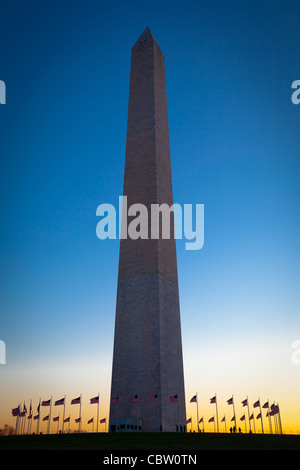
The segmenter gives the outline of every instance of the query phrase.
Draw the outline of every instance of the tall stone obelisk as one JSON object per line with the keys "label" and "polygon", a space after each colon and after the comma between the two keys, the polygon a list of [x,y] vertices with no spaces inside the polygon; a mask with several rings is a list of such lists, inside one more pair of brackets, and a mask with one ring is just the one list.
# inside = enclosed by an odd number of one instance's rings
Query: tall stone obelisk
{"label": "tall stone obelisk", "polygon": [[185,428],[186,416],[181,332],[176,251],[174,236],[174,220],[171,216],[171,239],[162,239],[161,232],[158,239],[151,239],[151,204],[173,204],[164,61],[164,57],[148,26],[132,49],[124,183],[123,195],[127,197],[127,206],[137,203],[143,204],[148,208],[149,239],[120,239],[120,249],[111,392],[110,417],[110,431],[179,431]]}

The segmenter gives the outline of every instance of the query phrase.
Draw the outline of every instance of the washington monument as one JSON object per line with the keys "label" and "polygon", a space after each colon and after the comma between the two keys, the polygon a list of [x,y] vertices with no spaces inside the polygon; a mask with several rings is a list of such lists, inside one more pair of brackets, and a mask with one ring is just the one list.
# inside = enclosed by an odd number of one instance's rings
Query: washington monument
{"label": "washington monument", "polygon": [[[120,240],[119,265],[111,390],[110,419],[109,428],[111,432],[134,431],[179,431],[185,429],[186,421],[183,364],[176,251],[173,214],[171,214],[171,224],[170,237],[166,240],[160,232],[157,239],[125,238]],[[148,26],[132,48],[126,146],[124,184],[123,193],[127,198],[128,206],[143,204],[149,209],[152,204],[173,204],[166,91],[164,57]],[[147,222],[151,228],[151,216]]]}

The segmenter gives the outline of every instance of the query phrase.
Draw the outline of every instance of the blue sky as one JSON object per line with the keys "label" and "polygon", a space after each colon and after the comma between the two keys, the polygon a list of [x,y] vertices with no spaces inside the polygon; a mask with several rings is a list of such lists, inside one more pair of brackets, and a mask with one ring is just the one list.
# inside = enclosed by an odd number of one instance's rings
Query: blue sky
{"label": "blue sky", "polygon": [[178,266],[187,396],[201,390],[204,400],[220,389],[225,395],[253,390],[253,395],[274,390],[274,399],[288,404],[299,388],[299,367],[290,364],[291,342],[299,338],[299,246],[300,107],[291,103],[291,83],[299,78],[299,7],[296,1],[164,1],[140,2],[56,1],[2,1],[0,19],[1,63],[0,78],[6,82],[8,104],[0,107],[1,173],[1,300],[0,339],[6,342],[7,364],[0,369],[3,392],[0,404],[0,425],[9,420],[10,408],[20,401],[38,398],[40,394],[82,393],[81,386],[92,396],[100,390],[107,400],[109,393],[116,294],[119,240],[100,241],[96,236],[96,207],[102,203],[117,204],[123,184],[131,48],[148,24],[165,57],[174,202],[205,205],[205,244],[201,251],[185,251],[183,241],[177,241]]}

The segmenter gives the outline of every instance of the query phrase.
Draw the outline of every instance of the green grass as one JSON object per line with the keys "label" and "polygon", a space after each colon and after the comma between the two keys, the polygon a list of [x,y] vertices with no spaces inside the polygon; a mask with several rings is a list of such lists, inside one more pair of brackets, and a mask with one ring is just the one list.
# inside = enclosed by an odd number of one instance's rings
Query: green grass
{"label": "green grass", "polygon": [[116,451],[124,450],[169,451],[215,450],[300,450],[300,435],[294,435],[228,434],[201,433],[201,434],[192,433],[180,434],[172,433],[120,433],[116,434],[94,433],[86,433],[82,434],[47,435],[3,436],[0,437],[0,450],[93,450]]}

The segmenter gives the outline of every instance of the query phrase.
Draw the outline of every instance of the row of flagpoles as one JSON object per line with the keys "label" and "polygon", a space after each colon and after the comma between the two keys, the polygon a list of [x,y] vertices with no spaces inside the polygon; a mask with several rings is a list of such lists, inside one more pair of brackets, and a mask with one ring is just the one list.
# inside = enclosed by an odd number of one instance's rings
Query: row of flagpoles
{"label": "row of flagpoles", "polygon": [[[263,422],[263,414],[262,409],[266,409],[266,418],[268,418],[269,430],[270,433],[282,434],[282,429],[279,405],[274,403],[270,405],[269,400],[268,400],[261,406],[260,398],[252,404],[253,408],[259,408],[259,412],[256,417],[261,421],[261,430],[263,434],[265,430]],[[214,423],[214,430],[219,432],[219,424],[218,409],[217,394],[210,399],[210,404],[216,404],[216,413],[212,417],[208,419],[208,423]],[[253,421],[253,429],[256,433],[255,424],[255,417],[254,412],[250,413],[248,395],[241,403],[243,407],[247,407],[248,413],[249,432],[252,433],[251,421]],[[227,404],[233,406],[233,416],[229,422],[234,422],[234,426],[230,428],[230,431],[236,432],[237,430],[238,419],[235,411],[235,407],[234,396],[233,396],[227,400]],[[204,433],[204,416],[199,421],[198,398],[197,394],[190,399],[190,403],[197,403],[197,429],[200,433],[200,425],[202,422],[202,430]],[[247,432],[247,419],[245,411],[244,413],[239,419],[245,423],[245,432]],[[226,416],[224,415],[220,423],[224,422],[225,432],[227,432]],[[192,425],[192,418],[188,418],[187,423]],[[273,418],[273,427],[272,424],[272,416]]]}
{"label": "row of flagpoles", "polygon": [[[41,407],[49,407],[49,413],[43,417],[42,421],[48,421],[47,432],[49,435],[50,431],[51,418],[52,410],[52,406],[63,406],[63,410],[62,427],[61,432],[64,433],[64,424],[69,423],[68,433],[70,429],[71,416],[65,417],[66,397],[65,395],[64,398],[57,400],[53,403],[52,397],[48,400],[41,400],[40,398],[37,408],[37,414],[33,415],[32,400],[30,403],[29,411],[27,416],[27,408],[24,401],[23,410],[20,403],[16,408],[12,408],[12,414],[16,419],[15,434],[31,434],[32,420],[37,421],[36,434],[39,434],[40,421],[41,417]],[[105,432],[106,430],[106,417],[99,420],[100,398],[99,392],[97,396],[90,398],[90,404],[97,404],[97,433],[99,424],[105,424]],[[82,418],[81,414],[82,394],[80,396],[71,400],[70,404],[73,405],[79,404],[79,417],[74,419],[78,426],[78,433],[81,429]],[[53,422],[57,422],[57,434],[59,430],[60,415],[52,417]],[[87,421],[87,424],[93,424],[93,431],[94,429],[94,417],[93,417]],[[28,420],[27,431],[26,430],[26,419]]]}
{"label": "row of flagpoles", "polygon": [[[22,410],[20,405],[12,410],[12,415],[16,417],[16,423],[15,434],[25,434],[26,417],[28,421],[27,434],[31,432],[32,419],[37,421],[36,433],[39,434],[39,428],[41,415],[40,410],[41,407],[49,407],[49,414],[43,417],[43,420],[48,422],[47,432],[49,435],[50,429],[52,406],[52,396],[49,400],[39,401],[37,409],[37,414],[33,416],[32,404],[31,402],[28,417],[25,402]],[[274,403],[270,405],[268,399],[262,406],[259,399],[253,403],[253,408],[259,408],[259,412],[255,418],[260,419],[262,433],[264,433],[263,414],[262,409],[266,410],[266,417],[268,418],[269,430],[270,433],[278,433],[282,434],[282,429],[279,405]],[[216,413],[212,417],[208,419],[208,423],[214,423],[215,432],[219,432],[219,423],[217,394],[210,399],[210,404],[216,404]],[[55,401],[53,406],[63,406],[62,433],[64,432],[64,424],[69,422],[69,431],[70,429],[71,416],[65,417],[66,395],[65,397]],[[105,432],[106,430],[106,417],[99,420],[99,414],[100,396],[98,392],[97,396],[90,398],[90,404],[97,404],[97,433],[99,424],[105,424]],[[250,415],[248,395],[241,403],[243,407],[247,407],[248,413],[249,432],[252,432],[251,421],[253,421],[253,429],[255,433],[255,420],[254,412]],[[82,394],[80,396],[71,400],[71,405],[79,404],[79,416],[75,419],[75,423],[78,423],[78,432],[80,432],[82,419],[81,412]],[[204,415],[199,420],[198,399],[197,393],[190,399],[190,403],[196,403],[197,407],[197,429],[200,433],[200,426],[202,423],[202,431],[204,431]],[[235,408],[234,395],[227,400],[227,404],[233,406],[233,416],[229,422],[234,422],[234,427],[229,430],[236,432],[238,419],[236,415]],[[128,398],[131,403],[139,403],[139,395],[134,395]],[[245,412],[239,419],[245,423],[245,430],[247,433],[247,419]],[[174,395],[168,398],[170,403],[178,403],[178,396]],[[151,402],[159,402],[159,395],[157,394],[150,397]],[[57,433],[59,430],[59,425],[60,417],[56,416],[52,418],[54,422],[57,422]],[[111,404],[118,404],[119,400],[118,396],[111,398]],[[225,414],[220,422],[225,424],[225,432],[227,432],[227,426]],[[94,431],[94,417],[87,421],[87,424],[93,424]],[[192,424],[192,417],[186,420],[186,424]],[[272,424],[272,416],[273,418],[273,427]]]}

